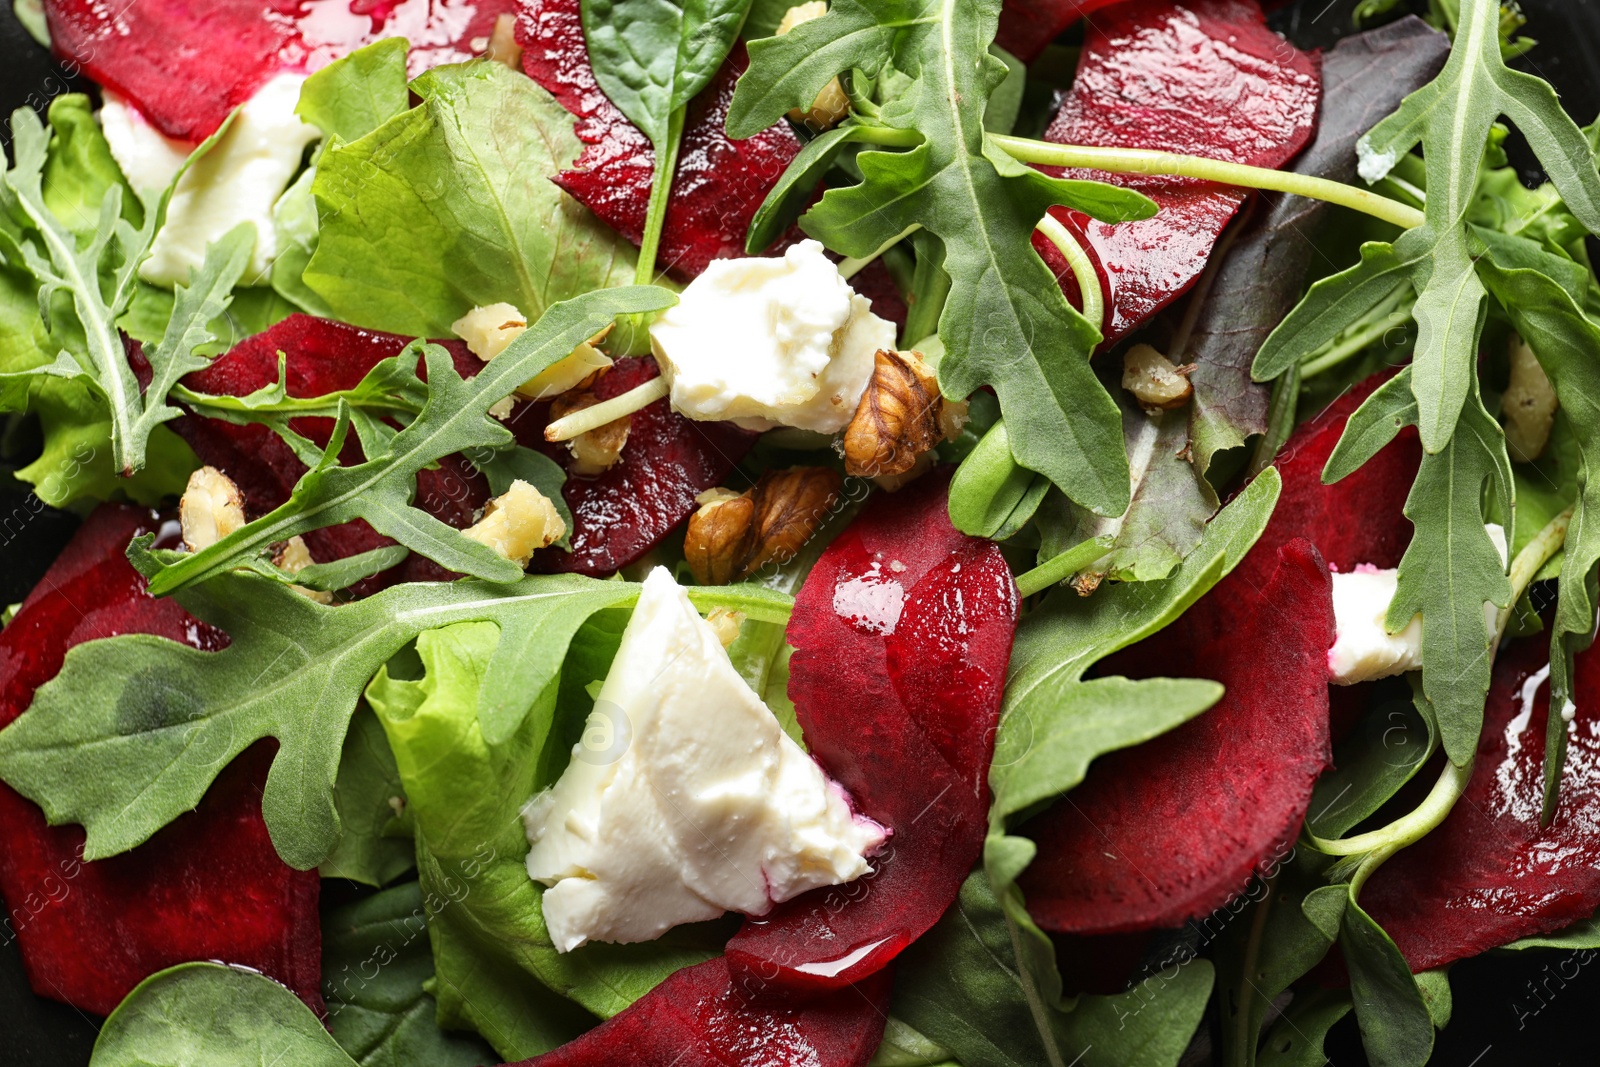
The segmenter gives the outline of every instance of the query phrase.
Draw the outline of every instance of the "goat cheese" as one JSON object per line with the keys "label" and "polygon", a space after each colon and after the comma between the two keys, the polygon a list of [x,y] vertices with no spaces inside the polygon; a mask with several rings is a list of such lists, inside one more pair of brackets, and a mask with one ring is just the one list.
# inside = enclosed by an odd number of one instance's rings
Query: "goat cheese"
{"label": "goat cheese", "polygon": [[855,293],[816,241],[806,240],[790,248],[782,257],[715,260],[682,292],[679,303],[660,316],[650,329],[653,352],[671,387],[671,404],[679,413],[696,420],[734,420],[750,429],[765,430],[781,425],[835,434],[848,424],[871,377],[877,350],[895,348],[895,326],[871,313],[869,300]]}
{"label": "goat cheese", "polygon": [[[1422,619],[1415,615],[1399,633],[1389,634],[1385,621],[1397,589],[1398,571],[1360,564],[1351,572],[1335,572],[1332,576],[1332,593],[1336,625],[1336,638],[1327,658],[1332,683],[1346,685],[1384,678],[1421,668]],[[1504,529],[1495,523],[1485,526],[1505,565],[1509,553]],[[1492,628],[1498,609],[1492,604],[1485,604],[1486,623]]]}
{"label": "goat cheese", "polygon": [[532,878],[549,886],[543,897],[543,914],[556,948],[566,953],[589,941],[634,942],[649,940],[682,923],[707,920],[731,910],[755,916],[809,889],[851,881],[868,872],[867,857],[886,840],[883,827],[852,812],[846,795],[782,729],[771,712],[735,671],[714,627],[702,619],[667,570],[658,567],[650,573],[572,761],[556,784],[533,798],[522,812],[531,847],[526,864]]}
{"label": "goat cheese", "polygon": [[[246,281],[263,277],[278,251],[272,209],[301,166],[306,147],[320,136],[318,129],[299,120],[295,112],[304,76],[285,72],[266,82],[240,110],[217,144],[181,178],[169,203],[167,219],[139,273],[145,281],[168,287],[189,281],[190,271],[202,264],[206,247],[243,222],[253,222],[257,235]],[[162,193],[197,145],[165,137],[131,104],[109,89],[99,117],[112,154],[135,190],[149,202]]]}

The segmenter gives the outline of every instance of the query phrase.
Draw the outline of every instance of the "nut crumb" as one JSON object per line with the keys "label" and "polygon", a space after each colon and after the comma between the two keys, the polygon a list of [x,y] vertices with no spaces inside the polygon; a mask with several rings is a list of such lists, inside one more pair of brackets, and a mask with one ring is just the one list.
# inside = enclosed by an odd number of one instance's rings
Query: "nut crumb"
{"label": "nut crumb", "polygon": [[[817,95],[809,108],[794,108],[789,113],[790,118],[807,126],[814,132],[822,132],[834,126],[850,113],[850,101],[838,77],[834,77]],[[782,36],[802,24],[824,16],[828,10],[827,0],[812,0],[789,8],[776,28],[774,36]]]}
{"label": "nut crumb", "polygon": [[565,525],[551,501],[530,484],[519,479],[512,482],[507,492],[490,501],[478,522],[463,532],[466,536],[486,545],[503,557],[525,568],[534,552],[560,540],[566,533]]}
{"label": "nut crumb", "polygon": [[1193,393],[1193,387],[1187,378],[1196,365],[1174,366],[1164,355],[1148,344],[1135,344],[1125,353],[1122,387],[1135,397],[1147,414],[1154,416],[1164,411],[1174,410],[1188,403]]}
{"label": "nut crumb", "polygon": [[1547,446],[1559,404],[1549,379],[1530,346],[1519,335],[1513,334],[1510,343],[1510,373],[1508,386],[1502,398],[1502,406],[1508,450],[1512,459],[1521,462],[1531,462],[1539,458]]}
{"label": "nut crumb", "polygon": [[[280,569],[292,575],[297,574],[315,562],[303,537],[299,535],[294,535],[277,547],[274,557],[274,564]],[[298,585],[291,585],[292,590],[319,604],[330,605],[335,601],[331,592],[314,590]]]}
{"label": "nut crumb", "polygon": [[738,637],[743,623],[746,617],[745,613],[720,607],[712,610],[706,617],[706,622],[710,624],[724,648],[730,647]]}
{"label": "nut crumb", "polygon": [[485,58],[491,61],[501,63],[520,74],[522,70],[521,62],[522,48],[516,41],[514,35],[516,16],[511,13],[503,13],[497,16],[492,33],[483,49]]}
{"label": "nut crumb", "polygon": [[185,546],[192,552],[207,548],[246,524],[241,493],[237,485],[219,470],[210,466],[204,466],[191,473],[179,506],[180,523]]}
{"label": "nut crumb", "polygon": [[[592,477],[601,474],[619,462],[630,433],[632,415],[627,415],[586,432],[566,442],[569,451],[573,457],[572,473],[579,476]],[[552,402],[550,412],[551,422],[600,403],[600,399],[588,386],[564,393]]]}

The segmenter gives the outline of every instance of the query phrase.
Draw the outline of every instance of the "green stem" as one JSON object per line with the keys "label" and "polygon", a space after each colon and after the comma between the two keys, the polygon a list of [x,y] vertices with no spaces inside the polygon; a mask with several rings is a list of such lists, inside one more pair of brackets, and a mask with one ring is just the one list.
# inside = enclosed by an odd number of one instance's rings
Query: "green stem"
{"label": "green stem", "polygon": [[1423,213],[1408,205],[1350,185],[1312,176],[1187,155],[1149,150],[1055,144],[1007,135],[991,135],[991,141],[1021,162],[1122,173],[1187,177],[1235,186],[1295,194],[1351,208],[1408,230],[1422,224]]}
{"label": "green stem", "polygon": [[636,284],[654,284],[656,276],[655,267],[664,221],[680,151],[685,119],[685,107],[680,107],[670,114],[665,145],[655,145],[655,166],[651,190],[637,262]]}
{"label": "green stem", "polygon": [[615,397],[576,411],[550,423],[544,431],[545,439],[550,442],[567,441],[638,411],[669,395],[670,386],[665,376],[658,376]]}
{"label": "green stem", "polygon": [[1104,328],[1104,300],[1098,276],[1091,261],[1079,243],[1065,226],[1051,214],[1046,213],[1036,228],[1051,241],[1067,260],[1080,290],[1082,305],[1082,314],[1102,335]]}
{"label": "green stem", "polygon": [[868,256],[860,257],[850,257],[840,261],[838,267],[841,277],[848,280],[869,264],[906,238],[922,228],[920,224],[912,224],[898,234],[886,241]]}
{"label": "green stem", "polygon": [[1275,876],[1265,880],[1266,890],[1253,915],[1240,970],[1242,979],[1238,989],[1238,1002],[1234,1009],[1235,1030],[1234,1039],[1227,1051],[1230,1067],[1243,1067],[1254,1060],[1250,1053],[1256,1049],[1256,1036],[1252,1021],[1252,1005],[1256,992],[1255,982],[1251,977],[1255,972],[1266,925],[1274,902]]}
{"label": "green stem", "polygon": [[1016,585],[1021,596],[1025,598],[1044,591],[1077,573],[1106,555],[1114,544],[1114,537],[1104,536],[1083,542],[1015,578]]}
{"label": "green stem", "polygon": [[1402,284],[1368,315],[1370,322],[1345,339],[1334,344],[1321,354],[1314,354],[1300,366],[1302,379],[1314,377],[1341,364],[1383,338],[1396,325],[1388,320],[1414,291],[1409,284]]}

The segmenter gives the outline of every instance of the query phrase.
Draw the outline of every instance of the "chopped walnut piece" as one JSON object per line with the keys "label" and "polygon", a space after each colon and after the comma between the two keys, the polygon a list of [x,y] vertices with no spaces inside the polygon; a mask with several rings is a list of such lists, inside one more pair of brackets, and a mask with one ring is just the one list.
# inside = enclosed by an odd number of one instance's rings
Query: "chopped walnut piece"
{"label": "chopped walnut piece", "polygon": [[1194,390],[1187,376],[1194,370],[1194,365],[1176,366],[1149,344],[1136,344],[1125,353],[1122,386],[1136,398],[1147,414],[1155,415],[1162,411],[1174,410],[1187,404]]}
{"label": "chopped walnut piece", "polygon": [[[631,414],[612,421],[569,440],[567,446],[574,459],[571,473],[581,476],[592,477],[609,469],[618,462],[628,439],[631,426]],[[586,409],[601,402],[591,389],[585,388],[563,394],[553,401],[550,412],[552,422],[578,411]]]}
{"label": "chopped walnut piece", "polygon": [[1542,454],[1549,440],[1558,403],[1553,387],[1530,346],[1517,335],[1512,334],[1510,348],[1510,373],[1508,386],[1502,398],[1507,444],[1511,458],[1519,462],[1532,462]]}
{"label": "chopped walnut piece", "polygon": [[712,627],[724,648],[730,647],[738,637],[742,624],[746,618],[745,613],[720,607],[713,609],[705,619]]}
{"label": "chopped walnut piece", "polygon": [[559,540],[566,532],[565,525],[552,502],[529,483],[519,479],[512,482],[507,492],[490,501],[478,522],[462,532],[468,537],[488,546],[505,558],[525,567],[534,552]]}
{"label": "chopped walnut piece", "polygon": [[522,70],[521,60],[522,48],[517,43],[514,36],[516,15],[508,12],[498,15],[484,53],[486,59],[501,63],[520,74]]}
{"label": "chopped walnut piece", "polygon": [[[303,537],[295,535],[279,546],[275,554],[274,563],[280,569],[292,575],[297,574],[315,562]],[[330,592],[314,590],[298,585],[292,585],[291,589],[315,602],[326,605],[332,605],[334,598]]]}
{"label": "chopped walnut piece", "polygon": [[684,545],[685,559],[699,584],[718,585],[742,579],[768,565],[792,559],[826,519],[842,488],[842,477],[831,468],[801,467],[766,471],[751,490],[739,495],[724,489],[711,490],[697,498],[701,506],[690,518]]}
{"label": "chopped walnut piece", "polygon": [[[817,132],[829,129],[849,114],[850,101],[839,80],[836,76],[817,95],[808,109],[796,108],[789,111],[789,117]],[[829,8],[825,0],[812,0],[791,7],[786,11],[775,32],[775,36],[782,36],[802,24],[824,16]]]}
{"label": "chopped walnut piece", "polygon": [[940,442],[958,436],[966,420],[967,403],[949,401],[941,394],[934,371],[918,352],[901,352],[884,349],[876,353],[874,371],[844,436],[845,470],[851,476],[881,478],[912,473],[920,458]]}
{"label": "chopped walnut piece", "polygon": [[516,394],[531,400],[548,399],[591,383],[598,373],[609,369],[614,361],[594,346],[609,332],[609,325],[606,331],[577,346],[572,353],[553,364],[528,381],[517,387]]}
{"label": "chopped walnut piece", "polygon": [[191,551],[198,551],[214,544],[246,524],[241,493],[236,484],[219,470],[205,465],[191,474],[179,505],[180,523],[185,546]]}
{"label": "chopped walnut piece", "polygon": [[475,307],[452,324],[451,330],[465,342],[472,353],[486,363],[497,356],[526,330],[528,324],[522,312],[512,304],[503,302],[490,305]]}

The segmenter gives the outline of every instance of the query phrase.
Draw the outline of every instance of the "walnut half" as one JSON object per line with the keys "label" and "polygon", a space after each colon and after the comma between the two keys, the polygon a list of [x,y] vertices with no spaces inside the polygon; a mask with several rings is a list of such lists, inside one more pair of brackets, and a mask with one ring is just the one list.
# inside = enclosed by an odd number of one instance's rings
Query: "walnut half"
{"label": "walnut half", "polygon": [[966,417],[967,403],[950,401],[941,394],[934,371],[925,363],[920,353],[880,350],[876,353],[874,372],[844,437],[845,470],[851,476],[880,478],[904,475],[916,468],[919,458],[942,441],[958,437]]}
{"label": "walnut half", "polygon": [[725,489],[712,489],[697,498],[701,506],[689,519],[684,546],[685,559],[699,584],[718,585],[740,580],[768,565],[790,561],[824,522],[842,490],[842,477],[833,469],[817,467],[797,467],[789,470],[768,470],[749,491],[737,494]]}

